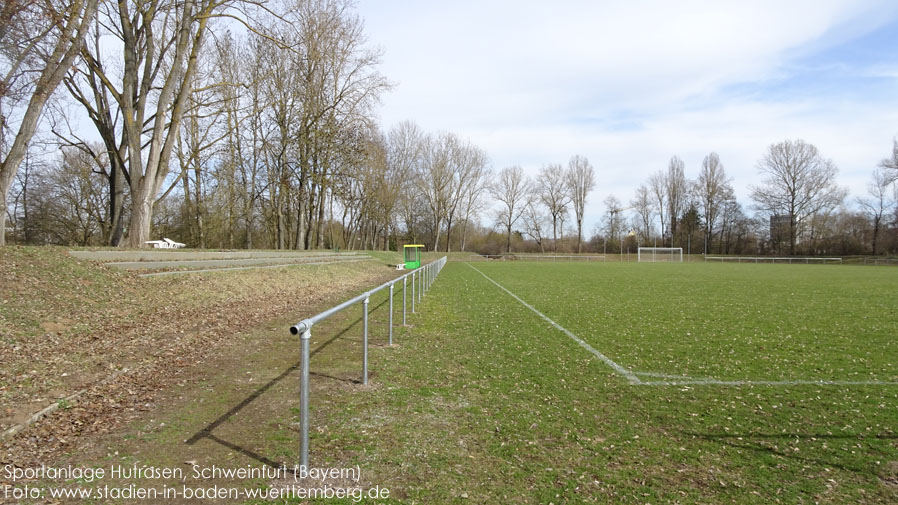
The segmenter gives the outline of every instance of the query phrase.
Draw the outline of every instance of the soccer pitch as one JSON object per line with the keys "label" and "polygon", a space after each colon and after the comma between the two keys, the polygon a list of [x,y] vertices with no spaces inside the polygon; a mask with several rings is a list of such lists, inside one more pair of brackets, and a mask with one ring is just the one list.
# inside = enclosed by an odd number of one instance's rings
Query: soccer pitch
{"label": "soccer pitch", "polygon": [[312,459],[324,464],[359,460],[366,474],[392,486],[401,502],[442,503],[460,500],[476,503],[895,503],[898,498],[898,306],[895,298],[898,270],[844,266],[724,264],[552,264],[519,262],[449,263],[426,297],[410,331],[400,331],[398,347],[375,349],[372,360],[377,388],[351,395],[330,397],[312,414],[323,436],[313,432]]}
{"label": "soccer pitch", "polygon": [[525,303],[599,352],[611,356],[609,365],[633,383],[654,385],[767,383],[773,385],[795,385],[808,382],[852,385],[879,384],[898,385],[898,319],[895,315],[897,271],[825,266],[693,264],[556,265],[550,266],[504,264],[471,266],[520,303]]}

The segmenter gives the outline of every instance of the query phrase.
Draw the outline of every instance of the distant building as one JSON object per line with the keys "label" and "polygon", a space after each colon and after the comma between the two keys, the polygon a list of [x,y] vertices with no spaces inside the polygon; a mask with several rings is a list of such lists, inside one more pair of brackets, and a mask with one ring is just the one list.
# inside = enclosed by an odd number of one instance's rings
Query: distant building
{"label": "distant building", "polygon": [[791,223],[791,214],[780,215],[778,214],[774,214],[770,216],[769,230],[771,241],[775,244],[784,242],[788,242]]}

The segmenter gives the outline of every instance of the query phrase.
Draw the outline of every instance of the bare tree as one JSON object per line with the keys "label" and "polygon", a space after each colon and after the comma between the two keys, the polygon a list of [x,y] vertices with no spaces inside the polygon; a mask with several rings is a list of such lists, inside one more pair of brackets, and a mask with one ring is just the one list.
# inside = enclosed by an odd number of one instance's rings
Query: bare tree
{"label": "bare tree", "polygon": [[398,196],[397,207],[405,228],[406,234],[413,242],[417,242],[415,234],[418,228],[417,224],[421,216],[422,200],[418,193],[412,194],[413,178],[421,162],[426,137],[418,125],[410,121],[403,121],[392,128],[388,135],[388,161],[397,173],[401,174],[402,185]]}
{"label": "bare tree", "polygon": [[535,204],[532,198],[526,208],[523,214],[524,224],[524,233],[531,237],[540,248],[541,253],[545,253],[544,240],[545,240],[544,233],[548,225],[549,218],[543,211],[541,206]]}
{"label": "bare tree", "polygon": [[431,230],[433,250],[439,250],[439,244],[442,226],[447,216],[447,212],[453,189],[454,177],[452,162],[453,151],[458,140],[452,133],[442,133],[435,138],[428,138],[425,142],[425,148],[422,153],[422,163],[418,166],[417,185],[427,202],[432,220],[432,230]]}
{"label": "bare tree", "polygon": [[822,158],[815,146],[802,140],[788,140],[769,146],[768,151],[758,164],[759,173],[765,177],[763,185],[752,187],[752,197],[758,209],[773,215],[783,216],[788,221],[789,253],[794,256],[800,229],[815,214],[837,207],[845,198],[847,191],[836,184],[835,178],[838,171],[832,160]]}
{"label": "bare tree", "polygon": [[483,196],[487,192],[491,174],[491,170],[485,162],[485,154],[483,154],[484,158],[484,163],[475,165],[469,173],[466,191],[463,197],[463,225],[461,246],[461,250],[465,252],[468,226],[470,222],[486,205]]}
{"label": "bare tree", "polygon": [[[381,57],[381,50],[365,48],[364,24],[352,8],[351,0],[306,0],[297,2],[289,21],[297,32],[296,43],[301,44],[296,67],[299,72],[298,79],[302,90],[296,150],[296,248],[309,248],[312,243],[313,224],[323,221],[324,208],[322,195],[326,192],[332,171],[338,163],[346,167],[363,158],[364,141],[371,122],[371,110],[381,93],[391,86],[376,69]],[[374,239],[379,234],[375,226]]]}
{"label": "bare tree", "polygon": [[577,253],[582,252],[582,226],[585,208],[586,200],[589,194],[595,187],[595,170],[586,157],[575,155],[570,159],[566,176],[566,183],[575,215],[577,230]]}
{"label": "bare tree", "polygon": [[391,128],[387,137],[387,151],[388,163],[396,173],[400,183],[397,196],[396,207],[405,222],[405,229],[408,235],[414,233],[416,221],[419,217],[415,210],[417,206],[413,205],[414,199],[410,194],[413,178],[421,159],[423,146],[424,135],[418,125],[410,121],[404,121]]}
{"label": "bare tree", "polygon": [[606,208],[606,214],[604,220],[604,233],[606,240],[610,240],[614,245],[622,237],[624,224],[621,214],[624,210],[620,201],[613,195],[609,195],[603,202]]}
{"label": "bare tree", "polygon": [[662,171],[658,171],[649,178],[649,187],[650,193],[654,200],[655,206],[659,219],[662,242],[662,247],[667,233],[667,222],[665,218],[665,211],[667,207],[666,176]]}
{"label": "bare tree", "polygon": [[637,215],[639,232],[645,242],[649,242],[652,230],[652,221],[655,211],[655,207],[648,187],[644,183],[637,188],[634,198],[630,203],[631,207],[635,210]]}
{"label": "bare tree", "polygon": [[10,220],[16,243],[30,243],[34,242],[32,233],[31,218],[32,201],[35,197],[40,198],[43,191],[38,187],[44,176],[45,169],[43,160],[36,159],[28,151],[16,174],[8,197],[11,204],[11,208],[4,209]]}
{"label": "bare tree", "polygon": [[97,244],[105,236],[103,228],[109,226],[108,208],[106,204],[103,179],[97,175],[108,170],[106,156],[95,156],[91,153],[80,149],[67,149],[62,151],[62,159],[59,167],[50,174],[51,187],[47,192],[50,196],[54,221],[51,227],[61,243],[71,243],[84,246]]}
{"label": "bare tree", "polygon": [[263,94],[264,76],[267,66],[258,50],[259,44],[252,44],[226,33],[215,41],[216,80],[220,84],[214,88],[219,99],[221,111],[225,118],[224,144],[219,150],[222,165],[230,167],[228,172],[234,175],[229,188],[236,186],[236,197],[241,205],[240,214],[244,224],[243,246],[248,249],[253,248],[253,234],[257,213],[257,206],[261,201],[265,180],[262,160],[264,132],[259,112],[263,105]]}
{"label": "bare tree", "polygon": [[565,183],[565,175],[562,166],[558,164],[550,164],[543,166],[537,178],[536,183],[537,192],[539,199],[546,208],[552,221],[553,237],[553,251],[557,253],[558,224],[563,215],[567,210],[567,206],[570,200]]}
{"label": "bare tree", "polygon": [[109,225],[104,187],[100,164],[106,164],[103,158],[95,158],[89,151],[73,147],[63,147],[58,161],[35,170],[26,163],[19,176],[25,175],[28,194],[22,202],[25,211],[21,225],[26,242],[84,246],[101,244],[104,240],[105,228]]}
{"label": "bare tree", "polygon": [[704,254],[708,253],[713,241],[715,229],[720,219],[721,208],[724,202],[734,196],[732,187],[717,153],[713,152],[704,158],[699,176],[695,185],[696,193],[704,219],[704,229],[705,241]]}
{"label": "bare tree", "polygon": [[486,167],[487,159],[486,154],[480,149],[467,142],[457,141],[454,146],[451,155],[452,182],[447,205],[447,226],[446,251],[451,252],[451,240],[452,224],[460,208],[464,204],[466,195],[471,191],[472,184],[476,185],[480,180]]}
{"label": "bare tree", "polygon": [[[207,183],[214,154],[214,149],[220,139],[215,137],[218,120],[224,120],[224,115],[209,109],[207,102],[214,99],[209,91],[197,91],[189,94],[187,101],[188,106],[181,123],[181,130],[175,141],[175,156],[179,162],[180,178],[182,182],[186,216],[189,222],[190,236],[195,247],[206,248],[207,228]],[[231,185],[225,180],[221,180],[221,186],[225,189]],[[219,170],[227,168],[219,163]],[[194,83],[195,88],[200,83]],[[166,198],[164,193],[160,198]]]}
{"label": "bare tree", "polygon": [[891,190],[891,178],[885,168],[878,168],[873,171],[871,182],[867,186],[868,197],[858,198],[858,202],[861,206],[873,225],[872,238],[872,253],[875,257],[878,251],[878,240],[882,230],[883,222],[883,217],[895,206],[894,196]]}
{"label": "bare tree", "polygon": [[210,19],[220,14],[232,0],[123,0],[106,7],[100,20],[105,35],[118,38],[121,61],[110,65],[106,62],[114,57],[112,51],[86,52],[85,57],[89,71],[96,80],[102,83],[120,110],[123,120],[121,133],[127,150],[127,178],[130,184],[132,204],[127,242],[130,247],[143,247],[149,238],[154,204],[169,172],[169,163],[194,80],[200,53]]}
{"label": "bare tree", "polygon": [[507,233],[507,245],[506,250],[510,253],[512,229],[528,206],[528,200],[532,183],[525,176],[522,168],[518,166],[512,166],[501,169],[495,182],[490,188],[490,193],[501,206],[497,215],[497,219],[505,229]]}
{"label": "bare tree", "polygon": [[729,254],[733,245],[739,241],[739,237],[746,234],[747,224],[749,220],[743,213],[740,205],[734,197],[723,202],[720,215],[720,238],[719,251],[724,254]]}
{"label": "bare tree", "polygon": [[[24,157],[29,144],[37,129],[38,123],[47,102],[72,65],[82,48],[85,35],[96,13],[97,0],[75,0],[61,4],[58,10],[55,3],[33,1],[7,2],[0,9],[0,56],[2,64],[0,68],[0,207],[5,211],[0,223],[0,246],[5,244],[7,196],[14,177]],[[23,103],[27,97],[27,103],[19,121],[12,121],[6,102]]]}
{"label": "bare tree", "polygon": [[883,174],[888,178],[886,180],[891,183],[895,182],[898,178],[898,138],[894,138],[893,141],[892,151],[889,157],[883,159],[880,163],[880,167],[887,171]]}
{"label": "bare tree", "polygon": [[687,201],[689,187],[684,172],[684,162],[677,156],[673,156],[669,162],[667,173],[664,179],[665,196],[667,205],[667,211],[670,222],[669,228],[671,239],[671,246],[674,246],[674,239],[676,235],[678,223]]}

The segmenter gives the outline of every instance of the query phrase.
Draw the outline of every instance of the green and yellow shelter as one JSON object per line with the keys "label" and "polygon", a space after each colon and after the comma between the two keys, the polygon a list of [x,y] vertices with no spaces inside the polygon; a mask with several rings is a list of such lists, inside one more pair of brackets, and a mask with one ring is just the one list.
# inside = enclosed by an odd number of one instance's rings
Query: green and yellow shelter
{"label": "green and yellow shelter", "polygon": [[418,269],[421,265],[421,256],[425,246],[418,244],[403,245],[403,253],[406,269]]}

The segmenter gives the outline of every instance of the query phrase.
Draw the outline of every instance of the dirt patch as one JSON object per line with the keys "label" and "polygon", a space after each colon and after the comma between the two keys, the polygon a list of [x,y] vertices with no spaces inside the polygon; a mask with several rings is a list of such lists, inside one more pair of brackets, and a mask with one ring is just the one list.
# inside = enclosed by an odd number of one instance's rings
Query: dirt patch
{"label": "dirt patch", "polygon": [[893,490],[898,491],[898,461],[891,461],[885,465],[880,478],[884,485]]}
{"label": "dirt patch", "polygon": [[71,321],[66,319],[59,323],[55,322],[44,322],[39,325],[45,332],[50,333],[61,334],[68,330],[71,323]]}

